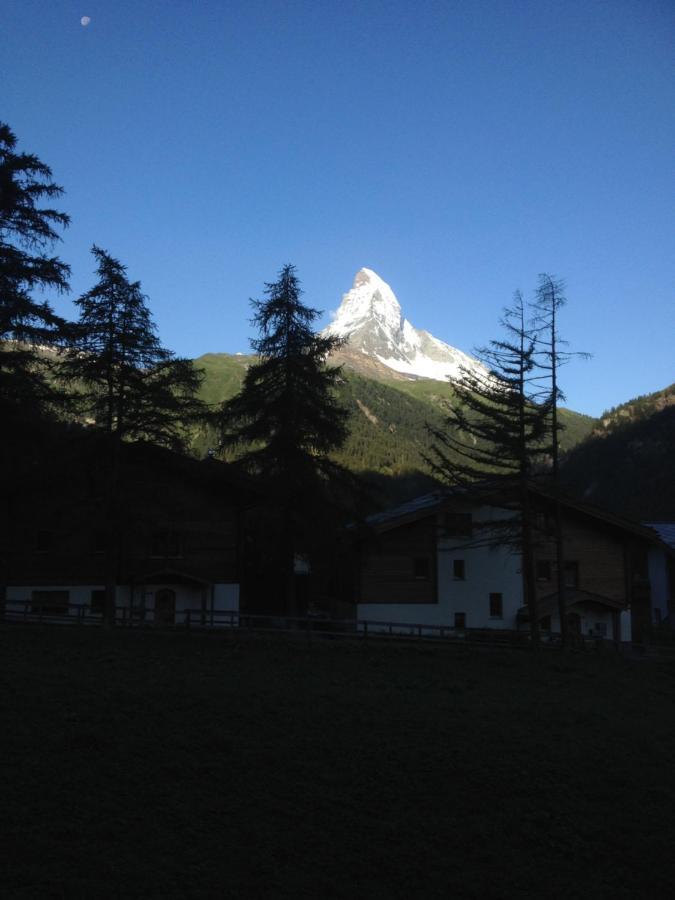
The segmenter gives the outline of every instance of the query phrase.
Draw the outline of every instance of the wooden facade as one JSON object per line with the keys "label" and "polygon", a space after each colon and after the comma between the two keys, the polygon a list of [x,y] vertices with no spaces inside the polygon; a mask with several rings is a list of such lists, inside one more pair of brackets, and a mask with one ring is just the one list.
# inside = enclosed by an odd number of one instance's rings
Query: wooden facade
{"label": "wooden facade", "polygon": [[[210,460],[198,461],[147,444],[123,445],[120,482],[124,486],[118,498],[117,555],[114,565],[116,584],[132,587],[152,583],[188,584],[206,595],[213,584],[238,584],[240,580],[241,521],[246,490],[226,465]],[[48,586],[105,585],[109,571],[109,524],[105,514],[105,476],[101,462],[100,446],[95,439],[80,437],[59,447],[52,458],[43,460],[35,478],[11,509],[12,529],[8,536],[5,577],[7,585],[25,585],[34,590]]]}
{"label": "wooden facade", "polygon": [[437,558],[436,515],[378,534],[362,551],[358,588],[358,603],[413,603],[428,604],[437,602]]}

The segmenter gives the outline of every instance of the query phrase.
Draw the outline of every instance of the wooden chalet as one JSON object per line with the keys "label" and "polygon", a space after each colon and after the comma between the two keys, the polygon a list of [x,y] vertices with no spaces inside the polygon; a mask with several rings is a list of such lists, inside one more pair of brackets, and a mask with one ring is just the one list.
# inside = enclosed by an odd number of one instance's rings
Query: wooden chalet
{"label": "wooden chalet", "polygon": [[[463,498],[440,490],[369,518],[369,530],[361,533],[354,564],[353,594],[359,619],[380,622],[482,629],[522,630],[528,627],[530,612],[523,602],[522,559],[514,541],[494,539],[513,512],[496,506],[472,506]],[[563,530],[565,597],[569,631],[583,637],[642,642],[656,623],[675,620],[674,552],[654,530],[566,497],[560,501]],[[537,615],[543,634],[555,635],[560,630],[556,552],[553,534],[555,498],[543,491],[532,490],[531,501],[534,512],[534,560],[537,596]]]}
{"label": "wooden chalet", "polygon": [[[208,622],[210,612],[239,610],[240,592],[242,514],[251,491],[228,465],[212,460],[198,461],[146,443],[123,444],[120,463],[116,552],[114,563],[117,613],[140,621],[169,624],[182,622],[188,609],[196,621]],[[83,608],[95,616],[103,613],[106,582],[110,567],[110,522],[105,518],[106,467],[102,465],[104,445],[97,437],[77,432],[38,459],[32,476],[12,498],[4,551],[5,608],[8,614],[29,610],[51,616],[75,615]]]}

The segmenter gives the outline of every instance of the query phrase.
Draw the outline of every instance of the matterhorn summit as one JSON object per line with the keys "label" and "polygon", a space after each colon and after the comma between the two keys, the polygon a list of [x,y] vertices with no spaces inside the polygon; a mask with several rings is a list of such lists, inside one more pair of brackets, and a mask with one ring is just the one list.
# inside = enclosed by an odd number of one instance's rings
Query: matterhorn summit
{"label": "matterhorn summit", "polygon": [[461,380],[461,367],[481,376],[486,372],[481,363],[423,330],[418,330],[403,316],[400,305],[391,287],[371,269],[363,268],[356,273],[351,290],[345,295],[334,319],[323,333],[338,336],[346,340],[348,347],[378,361],[394,371],[408,375],[439,380]]}

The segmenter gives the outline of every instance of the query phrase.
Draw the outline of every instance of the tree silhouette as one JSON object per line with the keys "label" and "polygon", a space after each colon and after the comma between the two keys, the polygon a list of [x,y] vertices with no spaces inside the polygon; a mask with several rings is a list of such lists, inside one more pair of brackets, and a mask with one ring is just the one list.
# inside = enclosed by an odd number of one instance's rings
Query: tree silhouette
{"label": "tree silhouette", "polygon": [[57,229],[69,225],[69,217],[48,204],[63,193],[62,188],[52,182],[52,170],[33,154],[16,152],[16,137],[7,124],[0,122],[0,343],[0,411],[7,425],[11,419],[40,415],[60,397],[48,375],[49,360],[35,351],[40,344],[52,346],[63,339],[65,324],[46,300],[36,301],[34,292],[49,290],[68,291],[69,266],[47,251],[60,238]]}
{"label": "tree silhouette", "polygon": [[75,302],[81,313],[72,331],[72,342],[61,370],[61,376],[73,389],[81,413],[106,436],[107,452],[102,464],[106,466],[105,526],[107,553],[106,599],[105,609],[107,622],[114,622],[115,593],[120,574],[125,486],[122,479],[120,461],[121,445],[124,440],[145,440],[179,450],[184,448],[190,424],[204,417],[207,408],[195,397],[203,377],[189,360],[179,358],[162,346],[139,282],[130,282],[125,267],[104,250],[94,246],[92,252],[97,261],[98,283]]}
{"label": "tree silhouette", "polygon": [[528,321],[522,295],[517,291],[512,307],[505,310],[501,322],[505,337],[476,352],[488,371],[485,375],[465,370],[461,381],[455,385],[457,401],[451,410],[444,427],[428,427],[434,441],[427,459],[435,475],[468,500],[478,505],[494,506],[510,510],[508,518],[479,522],[475,543],[492,546],[503,545],[511,546],[521,554],[524,598],[528,607],[533,641],[538,642],[539,635],[536,606],[536,586],[533,568],[533,516],[529,492],[536,474],[548,451],[547,432],[550,413],[550,403],[535,403],[536,341],[534,326]]}
{"label": "tree silhouette", "polygon": [[276,547],[276,555],[284,573],[285,610],[292,614],[296,611],[294,583],[294,559],[299,554],[317,552],[319,544],[328,542],[340,509],[346,506],[355,480],[328,455],[341,446],[347,436],[346,413],[335,398],[334,390],[340,375],[340,368],[326,365],[327,356],[341,343],[337,337],[323,337],[313,332],[311,326],[321,313],[302,303],[300,284],[293,265],[282,267],[277,282],[266,284],[264,301],[251,301],[255,312],[252,321],[260,336],[251,343],[260,360],[248,369],[240,393],[222,406],[221,414],[221,439],[223,448],[239,448],[238,464],[257,479],[275,516],[266,540]]}

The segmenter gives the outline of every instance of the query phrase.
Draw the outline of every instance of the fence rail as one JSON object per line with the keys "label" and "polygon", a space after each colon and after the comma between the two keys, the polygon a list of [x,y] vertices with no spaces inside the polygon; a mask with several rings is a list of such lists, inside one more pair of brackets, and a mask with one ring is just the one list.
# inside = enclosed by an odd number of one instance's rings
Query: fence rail
{"label": "fence rail", "polygon": [[[363,640],[384,639],[467,642],[496,645],[527,646],[530,640],[525,633],[482,629],[457,629],[453,626],[422,623],[406,623],[366,619],[333,619],[320,616],[285,616],[253,614],[238,611],[189,609],[176,612],[172,623],[160,614],[156,618],[153,610],[120,606],[115,607],[115,625],[125,628],[148,628],[169,630],[274,633],[289,633],[297,636],[334,638],[349,637]],[[6,602],[4,621],[69,626],[99,626],[104,624],[103,613],[87,604],[65,604],[57,609],[36,604],[31,600]]]}

